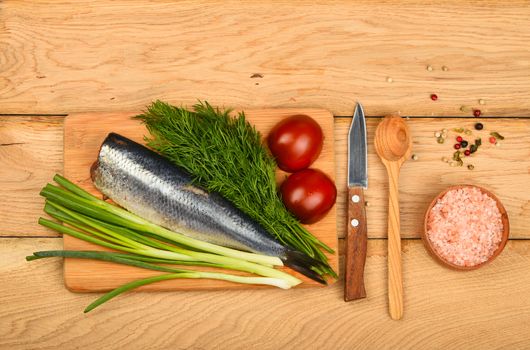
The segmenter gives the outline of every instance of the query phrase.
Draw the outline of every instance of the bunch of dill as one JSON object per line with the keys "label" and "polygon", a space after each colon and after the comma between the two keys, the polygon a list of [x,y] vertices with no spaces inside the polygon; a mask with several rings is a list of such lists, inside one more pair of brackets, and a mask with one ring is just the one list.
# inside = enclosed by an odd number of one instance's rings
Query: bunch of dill
{"label": "bunch of dill", "polygon": [[191,111],[181,107],[176,107],[161,101],[156,101],[150,105],[144,113],[135,117],[144,123],[152,136],[145,138],[149,146],[192,175],[196,184],[210,191],[218,193],[259,223],[274,237],[283,243],[297,249],[322,262],[327,268],[317,272],[337,277],[335,272],[330,268],[322,248],[332,253],[333,250],[320,241],[304,228],[287,210],[278,196],[275,176],[276,164],[274,159],[263,145],[260,133],[247,121],[243,111],[233,118],[230,114],[232,110],[215,108],[206,102],[196,103]]}

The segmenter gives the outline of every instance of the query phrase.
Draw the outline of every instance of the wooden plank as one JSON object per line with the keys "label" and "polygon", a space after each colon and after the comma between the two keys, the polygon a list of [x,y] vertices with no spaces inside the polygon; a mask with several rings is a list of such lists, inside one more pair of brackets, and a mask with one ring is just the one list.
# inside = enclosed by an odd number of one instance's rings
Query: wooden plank
{"label": "wooden plank", "polygon": [[[499,195],[510,215],[512,238],[530,238],[530,222],[524,218],[529,216],[530,198],[527,192],[529,180],[530,144],[526,141],[530,133],[528,120],[515,120],[483,119],[487,128],[495,129],[509,137],[499,150],[487,149],[477,155],[477,166],[473,172],[459,168],[449,168],[437,160],[448,153],[449,147],[436,145],[431,135],[439,128],[473,124],[474,120],[445,119],[432,121],[421,119],[409,119],[415,142],[415,151],[419,157],[419,161],[407,163],[403,169],[402,181],[402,234],[406,237],[419,237],[421,226],[422,205],[426,208],[432,197],[448,185],[466,182],[478,184],[489,188]],[[0,214],[3,223],[0,235],[54,235],[52,231],[45,230],[36,224],[36,219],[41,213],[42,200],[37,195],[42,185],[49,181],[52,175],[62,169],[62,124],[54,117],[2,117],[0,125],[1,144],[24,141],[25,145],[9,145],[0,147],[0,162],[4,171],[0,173],[6,196]],[[369,202],[368,212],[369,222],[369,233],[372,238],[385,236],[386,198],[386,178],[380,163],[369,142],[370,157]],[[339,190],[337,209],[337,232],[342,238],[345,228],[345,199],[344,192],[346,181],[346,137],[350,119],[335,118],[335,137],[337,186]],[[368,123],[369,135],[373,135],[376,120],[369,118]],[[409,185],[404,185],[410,177],[416,180]],[[428,169],[430,176],[423,176],[423,169]]]}
{"label": "wooden plank", "polygon": [[12,349],[43,348],[119,348],[136,349],[159,348],[196,349],[277,349],[281,348],[328,349],[372,348],[379,349],[526,349],[530,341],[528,326],[530,319],[530,274],[530,246],[528,241],[510,241],[497,260],[482,269],[470,272],[452,271],[437,265],[428,255],[418,240],[403,241],[403,256],[405,296],[405,316],[400,322],[390,320],[387,313],[386,278],[386,240],[369,240],[366,274],[367,299],[345,304],[342,300],[342,283],[320,289],[270,290],[245,290],[198,292],[144,292],[130,293],[117,298],[86,315],[81,312],[98,295],[69,293],[62,284],[62,263],[55,259],[26,262],[23,257],[36,250],[61,249],[61,241],[57,239],[5,239],[0,239],[0,285],[3,315],[0,319],[0,348]]}
{"label": "wooden plank", "polygon": [[[89,173],[90,166],[96,159],[102,142],[109,132],[116,132],[141,142],[147,131],[138,121],[130,118],[136,113],[90,113],[69,115],[66,119],[64,129],[65,138],[64,155],[65,160],[64,173],[67,178],[94,193],[99,194],[93,185]],[[75,259],[67,259],[65,265],[65,282],[71,291],[98,291],[111,289],[129,281],[153,275],[150,271],[139,272],[126,266],[112,267],[107,263]],[[320,155],[313,166],[327,173],[331,178],[335,179],[334,124],[334,119],[330,112],[320,109],[246,109],[245,114],[248,121],[254,124],[259,131],[266,135],[273,126],[288,115],[305,114],[311,116],[321,125],[324,136],[324,144]],[[220,281],[192,280],[183,281],[169,280],[163,283],[146,286],[145,289],[164,290],[213,289],[254,288],[254,286],[243,285]],[[306,227],[318,238],[333,249],[337,248],[336,215],[335,207],[320,221]],[[65,235],[64,240],[64,249],[95,249],[90,244]],[[297,273],[304,282],[301,286],[318,286],[319,284]],[[337,260],[336,255],[328,255],[331,266],[336,270]],[[279,171],[277,176],[280,183],[286,174]]]}
{"label": "wooden plank", "polygon": [[[106,0],[65,2],[36,1],[4,1],[0,5],[0,62],[0,102],[3,113],[33,113],[138,110],[157,97],[176,103],[193,104],[197,98],[208,99],[212,104],[239,107],[323,107],[338,115],[350,115],[355,100],[361,100],[373,116],[399,111],[406,115],[472,115],[459,109],[462,105],[477,107],[479,98],[487,102],[480,107],[485,115],[530,115],[530,49],[530,8],[527,1],[468,1],[452,0],[426,3],[418,0],[388,1],[257,1],[248,2],[211,0],[197,1],[123,1],[110,4]],[[438,102],[428,99],[431,92],[439,95]]]}
{"label": "wooden plank", "polygon": [[[508,212],[510,223],[510,238],[530,238],[530,148],[530,119],[480,119],[485,128],[479,133],[472,128],[478,119],[434,118],[410,118],[408,122],[413,139],[413,153],[418,156],[418,160],[406,162],[401,169],[400,182],[401,233],[404,238],[418,238],[423,228],[424,216],[428,206],[435,196],[450,185],[465,184],[475,184],[489,189],[499,197]],[[369,177],[368,189],[365,193],[365,199],[370,204],[367,208],[368,232],[370,238],[386,238],[388,202],[388,187],[386,171],[375,152],[373,142],[375,130],[380,118],[369,118],[367,122]],[[337,230],[342,238],[345,233],[347,212],[345,190],[347,182],[347,134],[351,122],[351,118],[335,118],[335,131],[338,197],[337,206]],[[457,133],[451,132],[445,144],[437,144],[434,133],[445,128],[450,130],[459,127],[473,129],[473,135],[463,136],[473,141],[475,136],[483,138],[483,146],[472,156],[465,159],[465,164],[472,164],[476,167],[471,171],[465,167],[451,167],[441,161],[442,157],[452,158],[453,147]],[[496,131],[506,137],[499,148],[494,146],[487,141],[490,131]]]}
{"label": "wooden plank", "polygon": [[56,172],[62,172],[63,156],[62,148],[63,140],[63,117],[15,116],[0,116],[0,182],[2,186],[2,201],[0,201],[0,236],[29,236],[33,235],[58,236],[54,232],[37,225],[37,219],[42,214],[43,201],[38,192],[51,178]]}

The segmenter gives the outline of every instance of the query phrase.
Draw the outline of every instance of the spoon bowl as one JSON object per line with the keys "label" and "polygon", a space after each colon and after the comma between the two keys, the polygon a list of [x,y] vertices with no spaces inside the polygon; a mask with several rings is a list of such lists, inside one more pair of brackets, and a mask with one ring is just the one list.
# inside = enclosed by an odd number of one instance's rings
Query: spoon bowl
{"label": "spoon bowl", "polygon": [[393,115],[384,118],[377,127],[375,137],[375,148],[378,155],[383,161],[392,162],[400,161],[401,163],[410,157],[411,149],[411,139],[409,130],[407,125],[401,117]]}

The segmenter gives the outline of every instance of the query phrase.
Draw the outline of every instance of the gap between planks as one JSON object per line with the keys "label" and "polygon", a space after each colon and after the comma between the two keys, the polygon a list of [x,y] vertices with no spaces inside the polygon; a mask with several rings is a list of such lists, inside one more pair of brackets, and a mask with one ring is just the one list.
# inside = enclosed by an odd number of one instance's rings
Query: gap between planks
{"label": "gap between planks", "polygon": [[[504,117],[496,116],[482,116],[478,118],[473,116],[403,116],[404,118],[417,119],[430,119],[434,118],[447,119],[475,119],[479,120],[496,119],[500,118],[505,119],[530,119],[530,116],[502,116]],[[58,113],[54,113],[42,114],[44,113],[34,114],[25,113],[20,114],[16,113],[12,113],[6,114],[0,113],[0,117],[66,117],[70,114]],[[334,115],[333,117],[336,119],[351,119],[353,116],[343,115]],[[377,119],[382,118],[385,116],[367,115],[365,117],[368,119]]]}

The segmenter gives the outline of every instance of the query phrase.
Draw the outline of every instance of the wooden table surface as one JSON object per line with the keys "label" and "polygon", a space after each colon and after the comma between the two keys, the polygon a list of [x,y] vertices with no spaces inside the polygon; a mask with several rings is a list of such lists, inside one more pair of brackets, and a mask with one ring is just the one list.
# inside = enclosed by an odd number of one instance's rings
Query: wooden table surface
{"label": "wooden table surface", "polygon": [[[12,1],[0,1],[0,180],[3,200],[0,204],[0,349],[106,348],[133,349],[280,349],[417,349],[526,349],[530,347],[530,194],[530,158],[528,130],[530,111],[530,2],[526,1],[344,1],[194,1]],[[501,168],[499,177],[471,178],[475,181],[506,181],[502,176],[517,174],[517,183],[491,183],[515,196],[507,202],[516,218],[515,235],[497,261],[477,271],[463,273],[444,269],[433,262],[417,238],[419,232],[409,231],[403,243],[405,315],[402,321],[391,321],[387,314],[386,283],[386,241],[383,227],[371,233],[366,272],[368,299],[344,304],[341,280],[328,288],[291,290],[250,290],[176,293],[130,293],[85,316],[81,311],[96,295],[71,293],[64,288],[61,261],[52,259],[28,264],[23,258],[35,250],[61,249],[63,241],[51,232],[37,228],[35,222],[43,206],[37,191],[57,172],[63,171],[63,115],[74,112],[139,110],[157,97],[178,104],[192,104],[198,97],[214,104],[238,107],[325,107],[338,116],[351,116],[355,100],[362,101],[370,117],[398,111],[407,116],[471,116],[473,108],[480,108],[485,117],[508,117],[494,119],[519,136],[504,153],[513,168]],[[336,118],[337,180],[343,179],[347,118]],[[339,236],[344,235],[343,221],[339,220]],[[433,92],[439,96],[435,103],[429,97]],[[466,181],[452,177],[441,181]]]}

